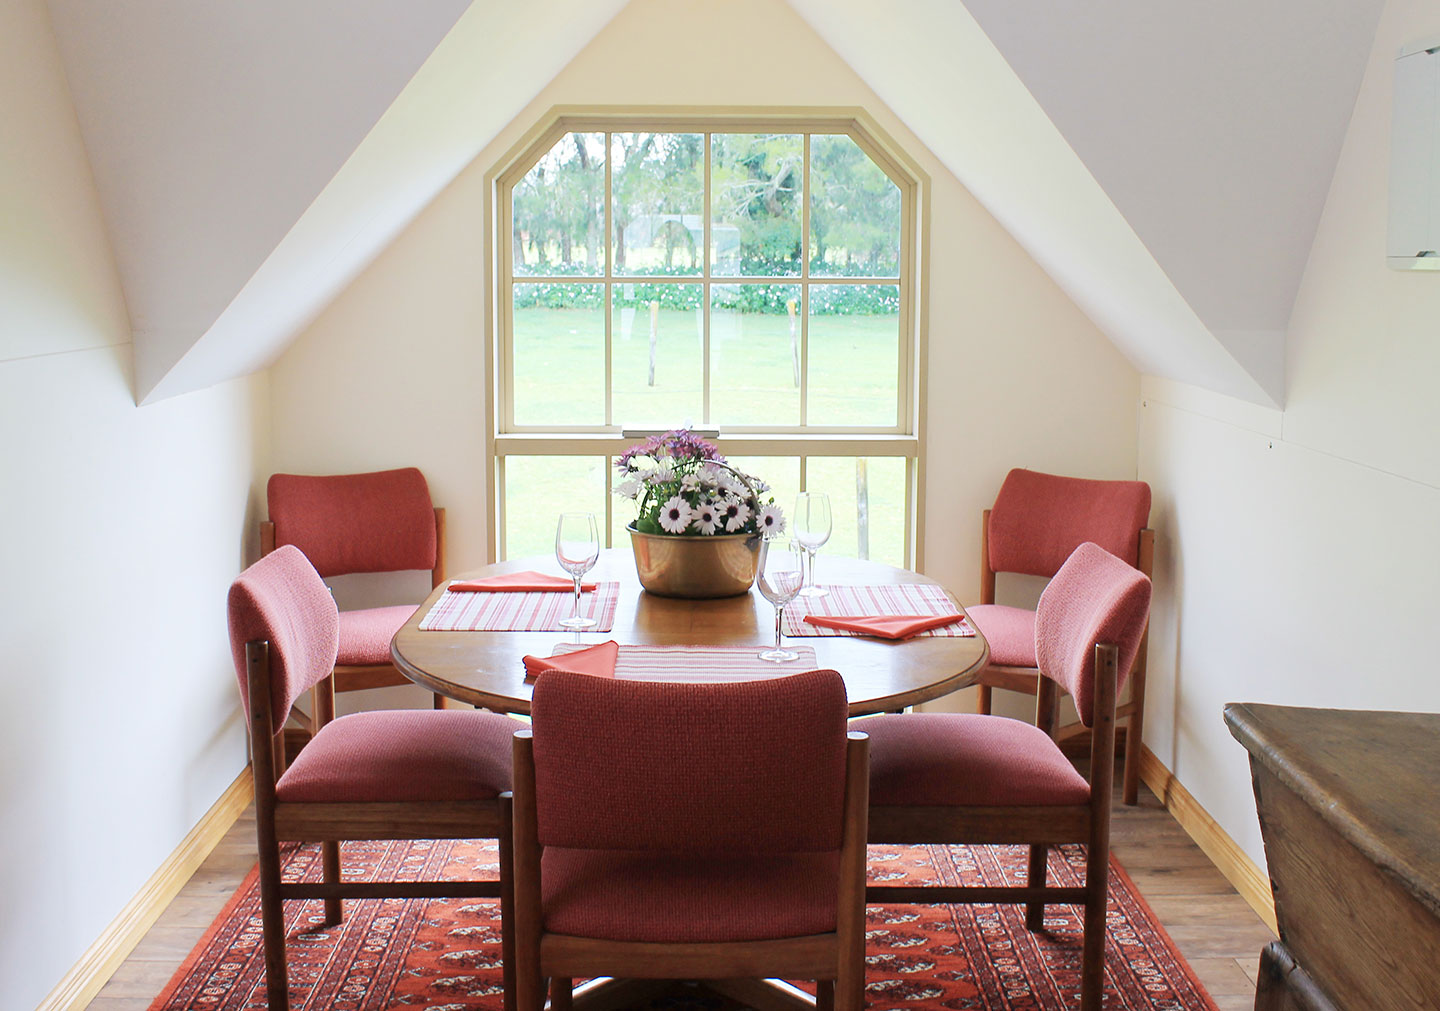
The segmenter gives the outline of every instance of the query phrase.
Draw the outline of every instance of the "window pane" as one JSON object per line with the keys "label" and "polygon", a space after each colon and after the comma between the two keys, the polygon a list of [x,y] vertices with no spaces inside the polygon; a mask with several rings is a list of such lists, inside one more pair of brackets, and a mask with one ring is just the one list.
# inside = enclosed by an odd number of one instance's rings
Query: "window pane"
{"label": "window pane", "polygon": [[551,563],[544,571],[559,571],[553,560],[558,514],[568,511],[594,512],[603,538],[608,477],[604,457],[548,456],[510,456],[502,460],[505,471],[505,529],[504,558],[512,559],[535,555],[547,556]]}
{"label": "window pane", "polygon": [[512,195],[512,232],[513,273],[517,275],[577,275],[596,276],[604,274],[604,133],[572,133],[561,138],[514,187]]}
{"label": "window pane", "polygon": [[803,138],[799,135],[743,134],[717,134],[712,136],[711,201],[712,233],[712,274],[719,276],[798,276],[800,272],[800,245]]}
{"label": "window pane", "polygon": [[894,427],[898,422],[899,288],[895,285],[816,285],[811,288],[810,318],[808,340],[808,380],[807,425]]}
{"label": "window pane", "polygon": [[700,275],[703,265],[703,134],[619,133],[612,135],[613,238],[614,274]]}
{"label": "window pane", "polygon": [[846,135],[814,135],[811,139],[811,164],[810,271],[813,276],[855,276],[898,277],[901,203],[899,187]]}
{"label": "window pane", "polygon": [[799,287],[794,285],[717,285],[711,288],[711,422],[719,425],[774,426],[799,424]]}
{"label": "window pane", "polygon": [[616,284],[612,296],[612,352],[613,420],[622,427],[671,428],[701,421],[703,409],[702,389],[703,377],[702,341],[703,337],[702,290],[698,284]]}
{"label": "window pane", "polygon": [[906,459],[894,457],[809,457],[806,464],[807,490],[826,493],[830,497],[833,529],[829,542],[821,548],[816,567],[818,581],[824,583],[827,579],[824,561],[826,554],[840,557],[865,558],[905,568]]}
{"label": "window pane", "polygon": [[603,285],[566,283],[518,284],[513,285],[514,421],[522,425],[599,425],[605,422]]}

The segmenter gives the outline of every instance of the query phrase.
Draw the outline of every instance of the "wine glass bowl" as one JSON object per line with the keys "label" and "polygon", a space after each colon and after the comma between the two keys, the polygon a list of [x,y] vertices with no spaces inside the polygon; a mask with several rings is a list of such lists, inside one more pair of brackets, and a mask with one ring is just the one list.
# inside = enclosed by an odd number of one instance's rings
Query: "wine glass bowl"
{"label": "wine glass bowl", "polygon": [[763,597],[775,607],[775,647],[759,654],[760,659],[778,663],[797,659],[799,654],[781,647],[781,624],[784,607],[799,594],[803,580],[803,569],[797,551],[778,549],[774,540],[766,540],[761,546],[756,585]]}
{"label": "wine glass bowl", "polygon": [[826,493],[800,492],[791,517],[791,529],[796,540],[805,551],[808,563],[807,574],[799,594],[808,597],[826,596],[829,592],[815,584],[814,573],[815,556],[819,548],[825,544],[831,536],[833,524],[829,499]]}
{"label": "wine glass bowl", "polygon": [[562,513],[557,524],[555,554],[560,567],[571,576],[574,582],[574,611],[572,617],[561,620],[559,624],[564,628],[578,630],[595,627],[597,623],[595,619],[583,616],[580,609],[583,575],[595,565],[599,556],[600,546],[595,516],[591,513]]}

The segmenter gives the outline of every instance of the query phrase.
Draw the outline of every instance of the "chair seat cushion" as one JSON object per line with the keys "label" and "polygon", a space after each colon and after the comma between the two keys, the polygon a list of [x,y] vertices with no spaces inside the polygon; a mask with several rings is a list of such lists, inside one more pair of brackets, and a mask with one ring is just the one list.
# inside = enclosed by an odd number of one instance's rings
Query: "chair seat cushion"
{"label": "chair seat cushion", "polygon": [[278,802],[360,802],[453,801],[492,798],[511,787],[512,736],[522,725],[500,714],[467,710],[401,710],[357,713],[329,722],[308,742],[275,786]]}
{"label": "chair seat cushion", "polygon": [[339,642],[336,663],[340,665],[387,665],[391,663],[390,643],[395,633],[417,611],[413,605],[394,606],[339,612]]}
{"label": "chair seat cushion", "polygon": [[1089,785],[1044,732],[1024,722],[996,716],[942,713],[912,713],[885,715],[853,721],[851,726],[870,735],[870,806],[1048,806],[1086,803],[1090,795]]}
{"label": "chair seat cushion", "polygon": [[838,854],[833,852],[719,856],[713,854],[685,856],[630,851],[545,848],[542,859],[544,929],[555,933],[612,940],[686,943],[761,940],[831,932],[836,929]]}
{"label": "chair seat cushion", "polygon": [[[1020,608],[992,604],[967,607],[966,612],[989,645],[990,653],[989,664],[1002,666],[1037,667],[1035,640],[1035,612]],[[344,615],[342,611],[341,650],[344,651]]]}

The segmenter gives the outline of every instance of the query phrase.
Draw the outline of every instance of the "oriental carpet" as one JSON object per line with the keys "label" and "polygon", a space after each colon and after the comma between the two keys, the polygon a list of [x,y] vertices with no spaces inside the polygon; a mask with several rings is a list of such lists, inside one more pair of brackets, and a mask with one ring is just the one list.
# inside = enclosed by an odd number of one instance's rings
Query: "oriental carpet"
{"label": "oriental carpet", "polygon": [[[321,929],[321,902],[286,902],[291,999],[295,1011],[381,1011],[385,1009],[427,1009],[431,1011],[500,1011],[502,998],[498,901],[473,899],[347,900],[343,925]],[[1023,927],[1023,907],[995,905],[870,905],[867,911],[867,1006],[870,1011],[964,1009],[979,1011],[1060,1011],[1078,1006],[1081,926],[1079,907],[1048,906],[1044,933],[1032,934]],[[1129,1011],[1214,1011],[1215,1007],[1121,867],[1112,861],[1107,932],[1105,1008]],[[246,1011],[266,1007],[258,890],[253,870],[153,1005],[150,1011]],[[494,877],[498,864],[493,841],[346,842],[342,848],[345,880]],[[1027,850],[1019,846],[938,846],[870,847],[871,880],[1012,885],[1025,879]],[[1050,883],[1071,886],[1083,882],[1083,847],[1067,846],[1051,850]],[[285,880],[320,880],[319,847],[287,847]],[[722,998],[661,999],[652,1006],[677,1011],[736,1008]]]}

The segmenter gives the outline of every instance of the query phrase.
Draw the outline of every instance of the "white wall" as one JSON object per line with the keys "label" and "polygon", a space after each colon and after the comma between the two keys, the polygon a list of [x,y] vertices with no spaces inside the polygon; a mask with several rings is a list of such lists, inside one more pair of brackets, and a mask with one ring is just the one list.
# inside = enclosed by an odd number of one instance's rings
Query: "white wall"
{"label": "white wall", "polygon": [[0,4],[0,283],[0,432],[4,432],[0,609],[4,664],[0,668],[0,811],[0,993],[5,1007],[32,1008],[49,992],[244,767],[244,737],[225,631],[225,589],[242,564],[243,537],[254,514],[250,488],[263,460],[255,419],[266,419],[263,382],[246,379],[141,410],[133,402],[129,325],[89,170],[43,0]]}
{"label": "white wall", "polygon": [[[423,214],[310,327],[272,369],[276,470],[330,472],[413,463],[424,469],[437,501],[449,510],[452,570],[485,563],[489,463],[484,457],[482,392],[490,379],[483,360],[484,174],[553,105],[863,106],[932,177],[930,347],[926,368],[930,393],[926,569],[972,599],[978,591],[978,518],[1012,465],[1100,477],[1134,477],[1138,374],[1055,285],[856,76],[782,0],[735,0],[720,5],[692,0],[633,0]],[[424,441],[444,425],[444,440]]]}
{"label": "white wall", "polygon": [[1222,705],[1233,700],[1363,709],[1440,710],[1440,682],[1432,644],[1435,607],[1440,606],[1440,402],[1433,392],[1440,361],[1440,274],[1391,272],[1385,265],[1389,128],[1394,56],[1402,44],[1440,33],[1440,11],[1424,0],[1389,0],[1384,13],[1291,321],[1287,353],[1288,402],[1283,413],[1250,407],[1190,388],[1146,379],[1141,417],[1140,473],[1156,494],[1157,579],[1145,740],[1256,863],[1264,863],[1244,751],[1222,726]]}

